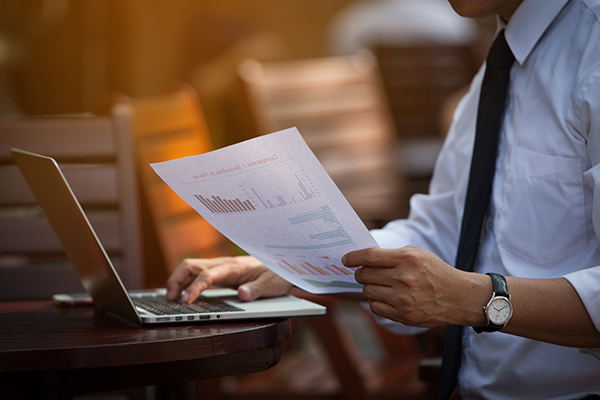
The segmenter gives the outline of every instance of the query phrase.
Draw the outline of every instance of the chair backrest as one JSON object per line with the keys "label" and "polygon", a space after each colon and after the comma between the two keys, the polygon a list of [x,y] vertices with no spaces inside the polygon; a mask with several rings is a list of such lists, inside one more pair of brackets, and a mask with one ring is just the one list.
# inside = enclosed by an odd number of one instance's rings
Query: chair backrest
{"label": "chair backrest", "polygon": [[375,59],[371,53],[361,52],[356,55],[270,62],[246,61],[241,64],[239,70],[256,128],[256,134],[264,134],[290,127],[296,126],[319,160],[362,219],[369,225],[378,225],[377,221],[386,221],[404,214],[406,203],[402,197],[402,177],[394,160],[395,137],[387,104],[378,74]]}
{"label": "chair backrest", "polygon": [[425,43],[412,45],[376,45],[373,49],[389,101],[397,134],[403,139],[415,139],[431,137],[442,137],[447,132],[442,132],[438,118],[445,102],[449,97],[469,83],[476,71],[478,61],[474,47],[466,45],[449,45]]}
{"label": "chair backrest", "polygon": [[[149,164],[203,153],[213,150],[210,137],[196,93],[189,85],[180,84],[161,95],[138,98],[129,98],[123,95],[116,96],[101,107],[105,110],[111,108],[110,102],[127,107],[131,110],[133,118],[133,127],[141,187],[141,192],[144,238],[144,257],[147,270],[146,283],[151,286],[164,285],[166,278],[185,257],[212,257],[222,255],[230,255],[232,250],[231,243],[188,205],[159,178]],[[99,113],[107,112],[99,109]]]}
{"label": "chair backrest", "polygon": [[130,129],[130,117],[126,110],[119,109],[110,117],[54,117],[24,118],[0,120],[0,242],[0,300],[50,298],[53,293],[76,292],[84,291],[80,281],[25,181],[13,161],[9,150],[13,147],[50,156],[57,160],[127,288],[134,289],[140,288],[141,267],[139,250],[140,236],[136,179]]}

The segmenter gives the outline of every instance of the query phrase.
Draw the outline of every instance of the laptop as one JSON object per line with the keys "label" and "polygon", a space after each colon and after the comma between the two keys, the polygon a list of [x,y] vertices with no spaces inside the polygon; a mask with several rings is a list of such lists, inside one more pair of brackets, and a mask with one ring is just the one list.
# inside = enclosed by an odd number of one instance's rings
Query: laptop
{"label": "laptop", "polygon": [[13,148],[12,153],[18,167],[21,171],[80,278],[83,285],[96,306],[107,312],[138,324],[185,323],[205,321],[268,318],[281,318],[322,315],[326,313],[326,308],[313,302],[290,295],[247,302],[239,300],[236,289],[217,289],[205,290],[196,302],[185,304],[166,301],[166,289],[127,292],[111,261],[57,163],[53,158]]}

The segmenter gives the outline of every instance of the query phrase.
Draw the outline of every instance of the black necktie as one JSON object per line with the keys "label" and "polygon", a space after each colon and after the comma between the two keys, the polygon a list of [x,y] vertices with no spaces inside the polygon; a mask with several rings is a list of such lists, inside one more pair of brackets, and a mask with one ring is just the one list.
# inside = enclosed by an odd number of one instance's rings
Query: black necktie
{"label": "black necktie", "polygon": [[[491,193],[492,183],[495,172],[499,132],[504,109],[509,81],[510,69],[514,61],[514,57],[504,37],[504,31],[501,30],[491,47],[486,62],[486,69],[481,89],[476,129],[476,134],[461,230],[460,238],[455,266],[462,270],[469,271],[473,270],[478,251],[482,229]],[[448,324],[445,337],[440,389],[438,400],[448,399],[457,384],[458,371],[460,367],[462,344],[462,326]]]}

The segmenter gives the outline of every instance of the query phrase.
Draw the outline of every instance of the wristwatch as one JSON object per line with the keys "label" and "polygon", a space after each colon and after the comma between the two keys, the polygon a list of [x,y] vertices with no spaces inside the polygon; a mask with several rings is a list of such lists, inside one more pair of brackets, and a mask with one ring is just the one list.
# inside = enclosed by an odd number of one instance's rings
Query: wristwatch
{"label": "wristwatch", "polygon": [[477,333],[486,332],[494,332],[503,329],[509,321],[513,314],[513,310],[510,295],[509,295],[505,277],[501,275],[493,273],[486,273],[491,277],[493,286],[493,296],[484,308],[488,323],[486,327],[474,327],[474,329]]}

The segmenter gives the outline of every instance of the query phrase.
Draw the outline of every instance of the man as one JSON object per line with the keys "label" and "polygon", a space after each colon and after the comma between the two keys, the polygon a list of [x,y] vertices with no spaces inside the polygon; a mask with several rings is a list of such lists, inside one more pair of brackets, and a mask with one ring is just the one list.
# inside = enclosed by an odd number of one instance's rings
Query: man
{"label": "man", "polygon": [[[497,13],[499,26],[516,60],[510,70],[510,83],[500,133],[491,198],[473,273],[454,268],[470,171],[479,98],[485,65],[474,78],[470,89],[457,108],[453,122],[437,162],[429,194],[412,197],[410,218],[391,222],[384,229],[371,231],[382,248],[354,251],[344,256],[344,265],[357,268],[356,277],[375,314],[408,326],[425,327],[462,324],[462,361],[458,381],[462,399],[578,399],[600,394],[600,33],[600,0],[449,0],[458,14],[474,18]],[[290,286],[251,257],[185,261],[167,282],[172,297],[185,288],[187,302],[212,283],[239,286],[240,297],[245,300],[286,293]],[[493,296],[493,286],[488,271],[505,278],[512,305],[484,308]],[[468,327],[501,329],[501,332],[477,333]],[[500,316],[497,324],[488,320],[492,312]],[[501,314],[512,307],[513,313],[503,320]]]}

